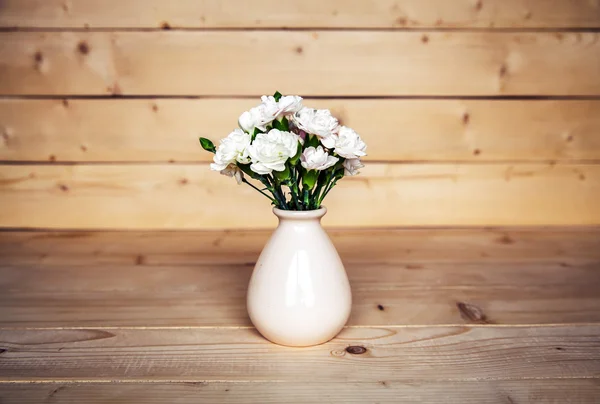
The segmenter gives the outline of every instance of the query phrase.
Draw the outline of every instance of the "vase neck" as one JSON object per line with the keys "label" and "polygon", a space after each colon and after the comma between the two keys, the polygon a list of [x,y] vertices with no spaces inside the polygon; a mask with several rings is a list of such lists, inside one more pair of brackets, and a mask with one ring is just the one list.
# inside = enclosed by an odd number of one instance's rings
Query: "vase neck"
{"label": "vase neck", "polygon": [[324,207],[319,208],[321,209],[305,211],[283,210],[277,208],[273,208],[273,212],[278,218],[280,222],[294,221],[295,222],[320,222],[320,219],[327,213],[327,209]]}

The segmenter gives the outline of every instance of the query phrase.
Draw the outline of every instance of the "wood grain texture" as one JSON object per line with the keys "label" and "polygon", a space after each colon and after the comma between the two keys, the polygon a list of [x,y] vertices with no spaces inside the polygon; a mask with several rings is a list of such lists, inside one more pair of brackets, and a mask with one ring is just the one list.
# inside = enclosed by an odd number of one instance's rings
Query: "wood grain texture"
{"label": "wood grain texture", "polygon": [[[3,32],[0,36],[0,94],[95,95],[260,95],[269,89],[304,95],[349,96],[380,95],[392,96],[413,95],[483,95],[600,95],[600,43],[597,32],[518,33],[504,32],[445,32],[257,31],[235,32],[221,31],[83,32]],[[276,69],[272,62],[273,55],[277,55]]]}
{"label": "wood grain texture", "polygon": [[[591,265],[600,262],[600,227],[469,228],[416,228],[361,229],[328,229],[328,233],[345,264],[395,264],[401,266],[409,264],[456,264],[477,262],[487,266],[498,264],[541,264],[560,265],[564,267]],[[0,231],[0,256],[4,265],[39,267],[72,265],[95,266],[142,264],[154,266],[254,264],[273,230],[237,230],[233,231],[163,231],[159,232],[135,231]],[[364,240],[378,240],[374,244]]]}
{"label": "wood grain texture", "polygon": [[496,380],[492,381],[412,382],[382,381],[369,383],[324,383],[312,382],[299,384],[292,382],[271,383],[267,382],[240,383],[230,382],[197,382],[193,381],[176,383],[122,383],[22,383],[0,384],[0,398],[6,404],[38,404],[46,400],[50,402],[100,404],[108,403],[121,404],[136,402],[182,404],[197,404],[202,402],[239,404],[244,403],[286,403],[309,404],[336,403],[342,404],[351,403],[361,404],[369,402],[385,403],[424,402],[435,404],[460,403],[473,404],[499,404],[527,402],[554,403],[595,403],[600,393],[599,379],[589,379]]}
{"label": "wood grain texture", "polygon": [[600,27],[600,9],[597,2],[584,0],[569,1],[565,0],[488,0],[480,2],[462,0],[449,2],[444,0],[374,0],[357,2],[350,7],[342,0],[306,0],[300,3],[292,0],[253,0],[251,6],[243,0],[206,0],[201,2],[193,0],[180,0],[167,4],[159,0],[105,0],[100,3],[90,0],[72,0],[66,3],[59,0],[3,0],[0,12],[0,27],[71,28],[284,28],[288,27],[299,28],[331,27],[342,28],[509,28],[591,28]]}
{"label": "wood grain texture", "polygon": [[[600,100],[560,100],[554,101],[524,100],[400,100],[306,99],[304,105],[317,108],[328,108],[346,125],[360,133],[369,146],[367,161],[463,161],[468,162],[491,161],[600,161]],[[0,160],[15,161],[72,161],[85,162],[152,161],[156,162],[209,161],[212,155],[201,151],[197,140],[199,136],[211,138],[216,142],[227,135],[236,125],[239,114],[257,104],[259,100],[235,99],[156,99],[142,100],[120,99],[90,100],[67,99],[61,100],[37,100],[5,99],[0,102]]]}
{"label": "wood grain texture", "polygon": [[[30,327],[197,326],[251,326],[245,307],[246,291],[253,265],[150,265],[138,258],[138,262],[128,265],[91,264],[55,266],[51,265],[1,265],[0,273],[0,327]],[[355,326],[485,324],[547,324],[600,322],[600,263],[575,266],[567,263],[537,264],[467,262],[450,264],[411,263],[402,265],[346,264],[353,293],[353,307],[348,325]]]}
{"label": "wood grain texture", "polygon": [[[594,325],[547,327],[473,327],[347,328],[335,339],[323,345],[301,349],[278,346],[265,340],[253,329],[92,329],[0,330],[0,345],[4,351],[0,363],[0,379],[4,381],[15,380],[164,380],[228,381],[349,382],[468,380],[512,380],[516,379],[597,377],[600,372],[600,326]],[[367,351],[361,355],[354,355],[345,351],[348,346],[363,346]]]}
{"label": "wood grain texture", "polygon": [[[600,165],[582,165],[525,164],[517,165],[475,165],[421,164],[417,165],[371,164],[363,169],[362,176],[344,178],[324,202],[331,210],[324,220],[327,225],[345,227],[390,227],[402,225],[576,225],[600,223],[600,206],[596,203],[600,194]],[[3,208],[0,212],[0,225],[8,227],[170,229],[265,228],[276,224],[267,199],[252,189],[209,170],[207,165],[183,165],[91,165],[87,166],[37,165],[5,165],[0,167],[0,196]],[[244,210],[238,210],[240,199],[244,199]]]}
{"label": "wood grain texture", "polygon": [[[347,266],[356,297],[351,325],[328,344],[309,348],[287,348],[268,343],[247,322],[243,308],[245,287],[252,264],[243,262],[264,243],[266,231],[222,232],[0,232],[0,401],[9,403],[60,402],[231,402],[325,402],[356,403],[374,400],[381,403],[405,401],[480,403],[554,402],[594,403],[600,391],[600,326],[588,322],[598,322],[600,238],[596,227],[531,228],[351,230],[331,232],[338,248],[349,253]],[[398,260],[398,264],[364,264],[364,260]],[[351,354],[345,349],[351,346],[366,348],[365,354]],[[442,325],[446,317],[455,322],[474,322],[478,324]],[[238,260],[238,264],[215,264]]]}

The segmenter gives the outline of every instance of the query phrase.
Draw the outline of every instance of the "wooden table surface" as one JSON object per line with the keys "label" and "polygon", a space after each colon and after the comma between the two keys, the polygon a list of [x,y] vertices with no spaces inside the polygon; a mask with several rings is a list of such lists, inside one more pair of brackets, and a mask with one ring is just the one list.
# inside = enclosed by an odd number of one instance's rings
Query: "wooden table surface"
{"label": "wooden table surface", "polygon": [[347,327],[331,343],[309,348],[288,348],[269,343],[251,326],[245,310],[245,292],[253,264],[270,232],[266,231],[88,232],[0,231],[0,403],[321,403],[394,403],[398,402],[467,403],[600,403],[600,227],[469,228],[338,230],[329,231],[346,265],[353,291],[354,307]]}

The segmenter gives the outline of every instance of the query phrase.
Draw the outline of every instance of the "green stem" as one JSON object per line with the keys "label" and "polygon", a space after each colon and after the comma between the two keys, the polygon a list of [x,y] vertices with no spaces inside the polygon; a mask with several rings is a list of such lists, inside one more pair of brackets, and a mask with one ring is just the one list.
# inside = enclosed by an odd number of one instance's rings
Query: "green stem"
{"label": "green stem", "polygon": [[282,185],[278,180],[276,190],[279,194],[281,200],[285,210],[289,210],[290,208],[287,202],[287,199],[284,192],[283,193]]}
{"label": "green stem", "polygon": [[296,210],[301,210],[298,205],[298,196],[293,185],[293,178],[288,181],[287,184],[289,188],[291,197],[290,204],[296,208]]}
{"label": "green stem", "polygon": [[301,206],[299,205],[298,200],[299,199],[297,193],[292,189],[294,188],[290,187],[291,199],[293,200],[289,201],[292,203],[293,201],[293,206],[294,206],[296,210],[302,210]]}
{"label": "green stem", "polygon": [[303,210],[303,206],[300,200],[300,192],[298,184],[299,184],[300,178],[300,174],[299,170],[295,169],[294,169],[293,190],[294,188],[295,196],[295,203],[298,210]]}
{"label": "green stem", "polygon": [[[306,210],[309,208],[303,204],[303,197],[302,199],[304,185],[303,187],[302,182],[302,171],[300,167],[296,170],[295,186],[295,189],[298,196],[298,204],[300,208],[300,210]],[[302,184],[302,188],[301,190],[301,186]]]}
{"label": "green stem", "polygon": [[[285,197],[281,191],[281,187],[279,183],[275,177],[272,177],[270,182],[271,190],[274,196],[277,200],[279,204],[279,208],[283,210],[289,210],[289,207],[287,205]],[[269,177],[265,177],[268,181],[269,181]]]}
{"label": "green stem", "polygon": [[262,184],[266,187],[273,196],[272,200],[273,200],[275,207],[279,207],[281,203],[280,202],[277,193],[276,193],[274,188],[271,184],[268,177],[266,176],[260,176],[259,180],[260,180]]}
{"label": "green stem", "polygon": [[330,177],[328,181],[328,183],[323,193],[318,201],[319,207],[323,201],[332,188],[335,186],[338,180],[334,177]]}
{"label": "green stem", "polygon": [[316,205],[319,199],[319,195],[323,186],[325,182],[326,181],[319,181],[318,179],[318,183],[313,192],[311,196],[311,200],[312,204],[311,205],[311,209],[317,209],[321,206],[320,205]]}
{"label": "green stem", "polygon": [[305,188],[303,190],[303,200],[304,206],[308,209],[310,208],[309,195],[309,190]]}
{"label": "green stem", "polygon": [[302,210],[302,207],[299,202],[299,194],[296,175],[296,171],[292,166],[290,170],[291,176],[291,178],[289,182],[288,181],[288,186],[290,190],[291,196],[291,200],[290,202],[295,206],[296,210]]}
{"label": "green stem", "polygon": [[274,199],[264,192],[255,186],[247,180],[244,178],[242,178],[242,182],[250,186],[266,197],[274,203],[276,203],[275,199]]}
{"label": "green stem", "polygon": [[[327,191],[334,174],[333,172],[327,174],[325,180],[320,182],[318,192],[314,194],[316,195],[315,202],[316,202],[317,208],[321,205],[323,198],[324,200],[324,195]],[[320,195],[321,191],[322,192],[324,193]]]}

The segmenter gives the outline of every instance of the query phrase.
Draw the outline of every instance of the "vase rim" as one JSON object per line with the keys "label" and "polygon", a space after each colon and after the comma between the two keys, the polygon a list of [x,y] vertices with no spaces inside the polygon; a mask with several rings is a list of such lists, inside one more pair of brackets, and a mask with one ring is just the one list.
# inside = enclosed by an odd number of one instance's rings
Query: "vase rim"
{"label": "vase rim", "polygon": [[303,211],[293,210],[284,210],[274,207],[273,212],[278,218],[282,219],[305,220],[318,219],[324,216],[327,212],[327,208],[323,206],[321,208],[314,210]]}

